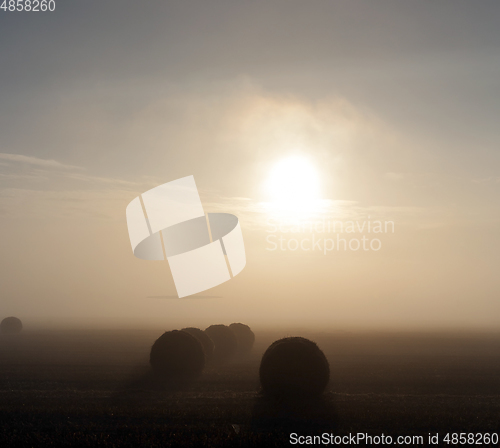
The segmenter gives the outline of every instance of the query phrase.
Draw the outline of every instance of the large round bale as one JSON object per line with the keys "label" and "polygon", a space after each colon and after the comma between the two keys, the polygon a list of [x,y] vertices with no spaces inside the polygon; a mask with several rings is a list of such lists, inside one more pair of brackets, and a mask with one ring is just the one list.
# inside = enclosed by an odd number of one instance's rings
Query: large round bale
{"label": "large round bale", "polygon": [[206,359],[208,361],[213,357],[214,347],[214,343],[207,333],[202,330],[198,328],[191,327],[181,329],[190,334],[196,338],[201,344],[204,350]]}
{"label": "large round bale", "polygon": [[228,326],[234,333],[236,337],[238,345],[238,353],[244,355],[248,354],[252,349],[253,345],[255,341],[255,336],[250,327],[242,323],[233,323]]}
{"label": "large round bale", "polygon": [[214,343],[213,361],[217,363],[222,363],[228,361],[236,354],[238,346],[236,337],[233,331],[228,326],[220,324],[221,325],[213,325],[208,327],[205,331],[206,333]]}
{"label": "large round bale", "polygon": [[199,376],[204,368],[205,362],[205,355],[201,344],[195,337],[188,333],[183,331],[174,330],[165,333],[158,338],[152,346],[150,356],[150,363],[154,371],[164,377],[176,379],[190,380]]}
{"label": "large round bale", "polygon": [[15,317],[8,317],[4,319],[3,319],[1,323],[0,324],[0,331],[3,333],[8,334],[12,334],[21,332],[23,327],[21,320]]}
{"label": "large round bale", "polygon": [[319,396],[328,384],[330,371],[328,362],[324,354],[314,342],[301,337],[289,337],[278,340],[271,344],[262,357],[259,374],[263,392],[267,395],[279,398],[310,398]]}

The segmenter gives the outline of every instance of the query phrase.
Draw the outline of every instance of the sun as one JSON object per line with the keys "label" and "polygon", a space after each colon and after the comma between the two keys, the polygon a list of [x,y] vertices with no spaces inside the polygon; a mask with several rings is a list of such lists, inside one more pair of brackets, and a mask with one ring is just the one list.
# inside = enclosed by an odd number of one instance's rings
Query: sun
{"label": "sun", "polygon": [[303,212],[311,210],[320,199],[320,185],[318,172],[308,158],[301,156],[293,156],[282,160],[275,164],[270,171],[266,184],[266,191],[271,201],[270,205],[277,211]]}

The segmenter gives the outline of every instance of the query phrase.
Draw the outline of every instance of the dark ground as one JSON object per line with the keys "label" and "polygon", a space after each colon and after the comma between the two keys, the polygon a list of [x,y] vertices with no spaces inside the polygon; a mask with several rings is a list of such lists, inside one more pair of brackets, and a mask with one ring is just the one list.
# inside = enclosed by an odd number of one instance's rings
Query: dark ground
{"label": "dark ground", "polygon": [[[169,389],[155,382],[150,373],[148,364],[149,348],[162,331],[26,331],[16,336],[0,335],[0,446],[114,446],[289,446],[289,434],[320,435],[325,432],[342,435],[360,432],[376,435],[422,435],[427,446],[428,433],[439,433],[441,447],[445,433],[500,433],[500,335],[484,334],[309,333],[305,331],[256,333],[257,340],[251,357],[231,363],[221,368],[208,368],[196,383],[182,390]],[[328,390],[320,400],[281,402],[266,399],[259,394],[258,369],[261,355],[271,342],[281,337],[298,335],[316,340],[330,362],[331,378]]]}

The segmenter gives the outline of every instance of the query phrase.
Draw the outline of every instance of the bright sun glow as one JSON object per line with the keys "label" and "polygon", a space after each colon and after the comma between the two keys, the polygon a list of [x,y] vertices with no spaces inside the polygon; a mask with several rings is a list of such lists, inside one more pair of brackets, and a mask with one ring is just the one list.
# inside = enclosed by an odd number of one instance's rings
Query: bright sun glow
{"label": "bright sun glow", "polygon": [[266,189],[272,201],[270,205],[276,211],[284,211],[296,213],[309,212],[313,211],[320,199],[319,177],[317,171],[307,158],[296,156],[282,160],[275,165],[271,171],[266,185]]}

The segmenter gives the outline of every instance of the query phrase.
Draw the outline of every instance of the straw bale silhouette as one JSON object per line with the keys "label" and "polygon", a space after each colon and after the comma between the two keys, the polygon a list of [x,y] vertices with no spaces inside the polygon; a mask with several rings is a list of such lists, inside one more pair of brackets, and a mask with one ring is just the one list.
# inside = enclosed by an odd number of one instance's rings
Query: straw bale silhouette
{"label": "straw bale silhouette", "polygon": [[192,327],[188,327],[181,330],[190,334],[196,338],[201,344],[204,350],[206,359],[208,361],[212,360],[214,349],[214,343],[207,333],[202,330],[198,328]]}
{"label": "straw bale silhouette", "polygon": [[242,323],[233,323],[228,326],[235,334],[237,340],[238,346],[238,353],[242,355],[247,355],[251,351],[255,341],[255,336],[250,327]]}
{"label": "straw bale silhouette", "polygon": [[227,325],[212,325],[205,330],[206,334],[211,338],[214,343],[214,348],[213,359],[215,363],[222,363],[226,362],[235,356],[238,346],[236,336],[232,330]]}
{"label": "straw bale silhouette", "polygon": [[1,323],[0,324],[0,330],[2,333],[9,334],[18,333],[22,331],[23,326],[21,320],[15,317],[8,317],[4,319],[3,319]]}
{"label": "straw bale silhouette", "polygon": [[298,397],[307,398],[319,396],[328,384],[330,371],[328,362],[324,354],[314,342],[301,337],[288,337],[276,341],[267,349],[262,358],[259,374],[263,392],[267,395],[279,398],[289,398]]}
{"label": "straw bale silhouette", "polygon": [[174,330],[166,332],[157,339],[151,348],[150,359],[150,363],[154,372],[166,378],[192,380],[200,375],[205,365],[205,356],[201,342],[189,333],[182,331]]}

